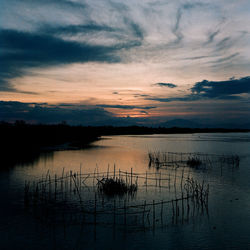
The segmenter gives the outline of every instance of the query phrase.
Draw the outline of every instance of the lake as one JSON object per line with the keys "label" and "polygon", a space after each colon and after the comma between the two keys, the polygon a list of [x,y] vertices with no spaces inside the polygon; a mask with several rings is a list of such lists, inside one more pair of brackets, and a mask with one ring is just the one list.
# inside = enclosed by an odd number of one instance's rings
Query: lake
{"label": "lake", "polygon": [[[105,136],[93,143],[87,149],[44,152],[36,157],[1,171],[0,176],[1,186],[0,249],[250,249],[250,141],[250,133],[213,133],[209,134],[192,134]],[[51,178],[69,175],[70,171],[77,176],[72,182],[62,183],[58,178],[57,191],[55,201],[57,207],[52,212],[46,207],[46,216],[41,208],[44,204],[40,203],[28,207],[24,206],[24,185],[29,182],[30,188],[38,181],[47,179],[48,174]],[[110,197],[97,191],[97,182],[108,175],[122,178],[128,182],[137,183],[138,189],[133,195],[117,196]],[[192,180],[209,189],[208,202],[203,202],[186,199],[188,180]],[[167,164],[153,165],[149,166],[149,152],[161,154]],[[198,157],[205,162],[203,167],[194,168],[186,164],[188,158]],[[82,206],[88,213],[79,212],[78,205],[74,206],[79,200],[79,194],[76,188],[80,189]],[[229,161],[235,155],[239,156],[240,162],[238,167],[233,166]],[[65,190],[73,188],[67,195],[63,194]],[[74,188],[76,180],[80,185]],[[47,191],[42,195],[52,195]],[[67,205],[71,212],[67,213]],[[48,202],[44,197],[47,207]],[[47,214],[53,214],[53,218]]]}

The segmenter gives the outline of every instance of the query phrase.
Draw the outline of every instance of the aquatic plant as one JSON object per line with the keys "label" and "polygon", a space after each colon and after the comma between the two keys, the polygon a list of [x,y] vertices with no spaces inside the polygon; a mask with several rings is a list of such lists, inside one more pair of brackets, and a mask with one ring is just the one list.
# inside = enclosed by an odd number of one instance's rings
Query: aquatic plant
{"label": "aquatic plant", "polygon": [[100,181],[99,179],[97,184],[98,188],[98,191],[107,195],[115,195],[132,194],[136,192],[138,187],[137,185],[137,181],[135,184],[127,183],[122,179],[120,178],[111,177],[109,178],[102,178]]}
{"label": "aquatic plant", "polygon": [[189,157],[186,163],[188,163],[186,164],[190,167],[196,168],[199,167],[202,163],[202,161],[197,157],[190,157],[192,158]]}

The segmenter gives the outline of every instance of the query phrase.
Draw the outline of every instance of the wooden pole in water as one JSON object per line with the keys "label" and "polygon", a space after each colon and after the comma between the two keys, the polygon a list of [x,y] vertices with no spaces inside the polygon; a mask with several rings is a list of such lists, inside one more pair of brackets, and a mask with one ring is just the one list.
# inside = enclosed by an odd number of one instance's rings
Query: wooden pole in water
{"label": "wooden pole in water", "polygon": [[161,171],[159,174],[159,187],[161,187]]}
{"label": "wooden pole in water", "polygon": [[104,195],[102,195],[102,206],[104,209]]}
{"label": "wooden pole in water", "polygon": [[126,198],[124,201],[124,225],[126,225]]}
{"label": "wooden pole in water", "polygon": [[175,213],[175,212],[173,200],[172,200],[171,204],[172,202],[172,211],[173,215],[172,216],[174,221]]}
{"label": "wooden pole in water", "polygon": [[109,165],[108,163],[107,176],[107,180],[109,177]]}
{"label": "wooden pole in water", "polygon": [[67,184],[68,178],[67,171],[65,175],[64,188],[64,198],[66,202],[66,195],[68,190],[67,189]]}
{"label": "wooden pole in water", "polygon": [[155,225],[155,201],[153,199],[153,228]]}
{"label": "wooden pole in water", "polygon": [[182,195],[182,223],[183,225],[184,215],[184,211],[183,198],[183,192]]}
{"label": "wooden pole in water", "polygon": [[94,224],[96,227],[96,218],[97,216],[96,217],[97,213],[97,206],[96,208],[97,204],[97,201],[96,194],[95,192],[95,196],[94,207]]}
{"label": "wooden pole in water", "polygon": [[81,182],[82,176],[82,170],[81,172],[82,167],[82,163],[80,163],[80,183],[79,187],[81,191],[81,185],[82,183],[81,184],[82,180]]}
{"label": "wooden pole in water", "polygon": [[72,171],[70,171],[70,193],[72,189]]}
{"label": "wooden pole in water", "polygon": [[178,218],[179,214],[178,209],[178,200],[176,198],[176,225],[178,222]]}
{"label": "wooden pole in water", "polygon": [[182,170],[181,184],[181,192],[183,188],[183,179],[184,171],[184,167]]}
{"label": "wooden pole in water", "polygon": [[161,206],[161,223],[163,223],[163,201],[162,199]]}
{"label": "wooden pole in water", "polygon": [[56,201],[56,197],[57,187],[57,177],[55,173],[55,185],[54,183],[55,187],[55,199]]}
{"label": "wooden pole in water", "polygon": [[115,227],[116,221],[116,201],[114,198],[114,202],[113,213],[113,223]]}
{"label": "wooden pole in water", "polygon": [[142,218],[143,226],[144,224],[145,210],[146,208],[146,199],[144,202],[143,210],[143,214]]}
{"label": "wooden pole in water", "polygon": [[51,196],[51,178],[49,173],[49,200]]}
{"label": "wooden pole in water", "polygon": [[176,167],[175,170],[175,174],[174,185],[176,188]]}
{"label": "wooden pole in water", "polygon": [[96,174],[96,169],[95,167],[94,174],[93,181],[93,185],[94,187],[94,182]]}
{"label": "wooden pole in water", "polygon": [[61,184],[61,190],[63,193],[63,186],[64,172],[64,167],[62,171]]}
{"label": "wooden pole in water", "polygon": [[131,187],[132,185],[132,180],[133,172],[133,168],[131,168]]}

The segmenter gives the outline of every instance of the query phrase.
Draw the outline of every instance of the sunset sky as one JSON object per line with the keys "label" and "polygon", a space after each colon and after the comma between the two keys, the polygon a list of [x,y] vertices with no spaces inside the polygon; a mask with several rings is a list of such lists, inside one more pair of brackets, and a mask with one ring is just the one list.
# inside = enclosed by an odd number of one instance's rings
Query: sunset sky
{"label": "sunset sky", "polygon": [[187,119],[210,124],[231,123],[235,124],[250,123],[250,0],[169,0],[149,1],[125,0],[0,0],[0,120],[12,121],[23,119],[32,122],[55,123],[63,120],[73,124],[95,125],[110,124],[126,125],[131,124],[159,124],[172,119]]}

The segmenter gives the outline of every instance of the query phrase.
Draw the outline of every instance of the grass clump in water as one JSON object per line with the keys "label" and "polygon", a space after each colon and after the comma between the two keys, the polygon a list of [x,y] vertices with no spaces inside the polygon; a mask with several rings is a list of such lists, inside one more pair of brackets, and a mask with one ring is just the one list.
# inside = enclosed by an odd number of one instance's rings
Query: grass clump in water
{"label": "grass clump in water", "polygon": [[118,195],[133,194],[136,192],[138,187],[137,182],[134,184],[130,184],[126,183],[123,179],[119,178],[109,177],[111,178],[102,178],[100,181],[99,179],[97,184],[98,186],[98,191],[107,195]]}
{"label": "grass clump in water", "polygon": [[196,168],[200,166],[201,164],[202,166],[202,162],[199,158],[195,157],[190,157],[192,158],[188,158],[187,163],[188,166],[194,168]]}

